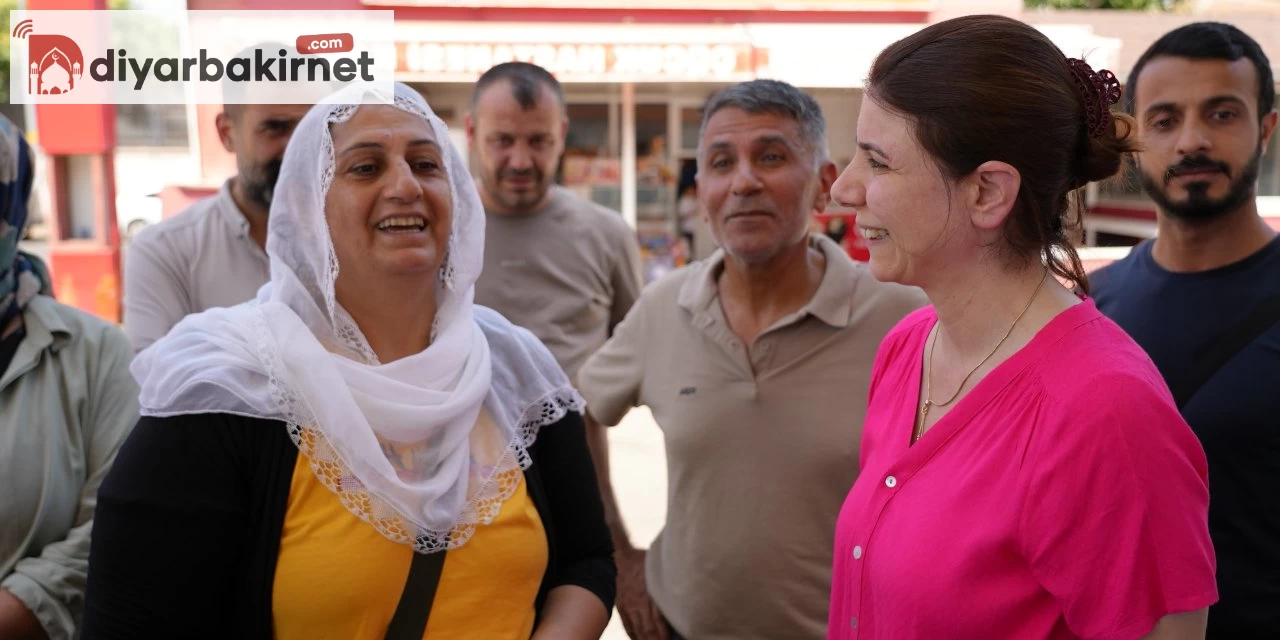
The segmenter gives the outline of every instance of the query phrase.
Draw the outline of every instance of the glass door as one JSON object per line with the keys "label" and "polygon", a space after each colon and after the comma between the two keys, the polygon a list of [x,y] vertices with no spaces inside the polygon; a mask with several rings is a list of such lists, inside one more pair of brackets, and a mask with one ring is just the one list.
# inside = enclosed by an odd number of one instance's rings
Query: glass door
{"label": "glass door", "polygon": [[571,103],[567,106],[570,125],[566,141],[559,179],[561,184],[584,198],[618,212],[621,207],[621,163],[617,148],[617,106],[608,102]]}

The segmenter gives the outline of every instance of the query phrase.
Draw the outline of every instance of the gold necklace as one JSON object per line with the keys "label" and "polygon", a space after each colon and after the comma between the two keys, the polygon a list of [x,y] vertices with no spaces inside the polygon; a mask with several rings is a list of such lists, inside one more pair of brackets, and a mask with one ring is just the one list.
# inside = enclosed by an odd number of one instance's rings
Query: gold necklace
{"label": "gold necklace", "polygon": [[932,407],[945,407],[954,402],[973,374],[995,354],[1003,343],[1009,338],[1018,323],[1029,309],[1047,279],[1049,273],[1047,269],[1040,282],[1024,308],[1015,319],[1006,333],[989,353],[965,376],[960,385],[946,402],[933,402],[931,396],[932,360],[940,323],[935,323],[929,335],[930,344],[927,362],[928,370],[925,377],[925,400],[920,410],[912,435],[912,445],[922,437],[928,413]]}

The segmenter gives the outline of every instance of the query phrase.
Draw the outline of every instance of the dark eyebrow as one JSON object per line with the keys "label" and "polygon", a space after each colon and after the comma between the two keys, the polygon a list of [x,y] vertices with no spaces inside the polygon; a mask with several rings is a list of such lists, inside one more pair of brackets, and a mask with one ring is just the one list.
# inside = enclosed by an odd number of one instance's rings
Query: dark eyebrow
{"label": "dark eyebrow", "polygon": [[[358,142],[351,145],[342,150],[339,155],[345,155],[363,149],[375,149],[380,150],[385,147],[381,142],[373,141],[368,141],[364,142]],[[409,147],[421,146],[425,145],[434,147],[440,151],[440,147],[435,141],[428,139],[418,139],[409,143]]]}
{"label": "dark eyebrow", "polygon": [[1243,107],[1247,107],[1247,103],[1239,97],[1231,95],[1222,95],[1212,97],[1204,102],[1204,107],[1214,107],[1221,106],[1225,104],[1231,104]]}
{"label": "dark eyebrow", "polygon": [[1157,103],[1150,106],[1144,111],[1144,117],[1150,117],[1158,113],[1170,111],[1175,111],[1179,108],[1174,102],[1163,102],[1161,103]]}
{"label": "dark eyebrow", "polygon": [[[1237,96],[1225,94],[1211,97],[1203,101],[1201,108],[1211,108],[1228,104],[1236,105],[1247,108],[1247,103]],[[1154,104],[1147,108],[1144,112],[1144,116],[1148,118],[1156,114],[1164,112],[1174,112],[1178,111],[1180,107],[1177,103],[1167,101]]]}
{"label": "dark eyebrow", "polygon": [[714,142],[707,147],[707,152],[719,151],[732,148],[732,145],[727,142],[722,141],[718,142]]}
{"label": "dark eyebrow", "polygon": [[866,142],[858,142],[856,146],[866,151],[871,151],[887,159],[891,159],[891,156],[874,144]]}

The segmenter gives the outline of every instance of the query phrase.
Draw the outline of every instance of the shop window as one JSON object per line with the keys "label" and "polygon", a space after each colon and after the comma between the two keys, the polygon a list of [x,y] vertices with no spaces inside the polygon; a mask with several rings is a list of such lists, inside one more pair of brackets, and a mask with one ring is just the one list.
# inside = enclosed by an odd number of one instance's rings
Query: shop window
{"label": "shop window", "polygon": [[636,104],[637,212],[637,226],[643,236],[646,231],[669,238],[674,226],[675,213],[674,209],[676,178],[671,151],[667,143],[668,123],[668,108],[666,104]]}
{"label": "shop window", "polygon": [[620,159],[609,152],[610,136],[609,105],[603,103],[567,104],[568,116],[571,124],[566,139],[558,182],[589,200],[616,211],[621,208],[621,170]]}
{"label": "shop window", "polygon": [[667,103],[636,104],[636,226],[646,281],[653,281],[676,266],[675,244],[677,237],[677,209],[676,205],[677,167],[668,138],[671,111]]}
{"label": "shop window", "polygon": [[608,104],[572,104],[567,106],[568,117],[571,124],[566,139],[566,154],[572,152],[577,155],[598,156],[608,155],[609,135],[609,108]]}
{"label": "shop window", "polygon": [[116,106],[117,144],[122,147],[136,146],[147,147],[189,147],[186,110],[187,106],[180,104],[121,104]]}
{"label": "shop window", "polygon": [[699,138],[702,114],[702,109],[699,107],[685,107],[680,110],[681,144],[681,150],[689,152],[696,152],[698,144]]}

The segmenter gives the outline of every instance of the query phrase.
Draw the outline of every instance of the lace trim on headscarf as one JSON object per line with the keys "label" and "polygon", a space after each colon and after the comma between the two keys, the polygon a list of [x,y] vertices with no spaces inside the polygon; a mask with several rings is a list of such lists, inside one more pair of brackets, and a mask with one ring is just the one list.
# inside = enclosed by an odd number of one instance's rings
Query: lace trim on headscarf
{"label": "lace trim on headscarf", "polygon": [[[446,127],[412,89],[398,84],[394,98],[356,91],[338,98],[346,104],[317,106],[298,126],[286,154],[272,207],[267,248],[272,277],[253,302],[188,316],[165,337],[136,356],[132,370],[140,382],[142,415],[163,416],[216,412],[283,422],[318,479],[351,511],[386,537],[426,552],[462,546],[479,526],[493,521],[530,463],[528,450],[541,428],[586,405],[545,346],[495,312],[473,304],[475,282],[483,265],[484,211],[460,154],[451,146]],[[330,124],[348,119],[371,98],[424,117],[444,149],[454,214],[430,348],[391,363],[380,364],[355,322],[337,301],[334,287],[339,269],[324,213],[325,192],[336,181]]]}

